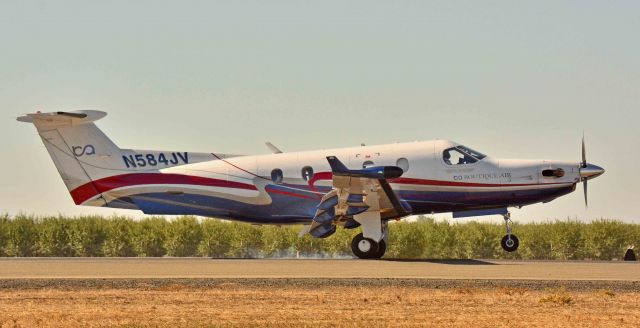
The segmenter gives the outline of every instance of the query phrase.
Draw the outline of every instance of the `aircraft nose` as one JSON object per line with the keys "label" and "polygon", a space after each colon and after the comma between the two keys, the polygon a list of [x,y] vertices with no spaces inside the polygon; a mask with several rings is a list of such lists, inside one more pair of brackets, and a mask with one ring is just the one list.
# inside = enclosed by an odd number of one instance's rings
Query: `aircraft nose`
{"label": "aircraft nose", "polygon": [[587,180],[595,178],[605,173],[605,170],[601,167],[593,164],[587,163],[586,165],[581,167],[580,170],[580,175],[582,179],[586,179]]}

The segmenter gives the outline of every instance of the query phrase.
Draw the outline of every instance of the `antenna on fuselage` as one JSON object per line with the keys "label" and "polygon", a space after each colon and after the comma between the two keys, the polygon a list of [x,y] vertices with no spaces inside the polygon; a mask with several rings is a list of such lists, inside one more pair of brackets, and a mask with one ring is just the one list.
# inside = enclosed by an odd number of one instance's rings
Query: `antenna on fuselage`
{"label": "antenna on fuselage", "polygon": [[266,141],[268,142],[265,142],[265,145],[269,148],[272,153],[276,154],[283,153],[282,151],[270,142]]}

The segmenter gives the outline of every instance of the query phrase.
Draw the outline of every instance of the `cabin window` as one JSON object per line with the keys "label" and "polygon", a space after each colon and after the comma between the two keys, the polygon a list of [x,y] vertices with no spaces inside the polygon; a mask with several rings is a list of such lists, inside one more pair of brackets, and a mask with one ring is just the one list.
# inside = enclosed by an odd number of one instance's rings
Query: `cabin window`
{"label": "cabin window", "polygon": [[301,173],[302,177],[305,181],[309,181],[313,178],[314,174],[313,168],[310,166],[306,166],[302,168]]}
{"label": "cabin window", "polygon": [[446,164],[451,165],[459,165],[470,164],[478,161],[473,157],[468,154],[466,154],[460,150],[456,148],[450,148],[443,151],[443,159]]}
{"label": "cabin window", "polygon": [[396,163],[396,166],[401,168],[405,174],[409,169],[409,163],[407,159],[405,158],[399,158]]}
{"label": "cabin window", "polygon": [[281,184],[283,180],[283,173],[281,169],[276,168],[271,171],[271,179],[274,183],[279,184]]}
{"label": "cabin window", "polygon": [[363,161],[362,167],[365,168],[371,167],[374,166],[374,162],[369,160],[368,160],[364,162]]}

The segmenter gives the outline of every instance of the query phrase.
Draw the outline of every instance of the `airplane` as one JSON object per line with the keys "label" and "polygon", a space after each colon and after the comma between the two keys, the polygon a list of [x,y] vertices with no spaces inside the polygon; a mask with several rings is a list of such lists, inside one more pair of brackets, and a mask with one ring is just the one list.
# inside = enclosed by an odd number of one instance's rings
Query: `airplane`
{"label": "airplane", "polygon": [[582,162],[509,159],[495,159],[464,145],[449,140],[438,140],[295,152],[284,152],[268,142],[271,154],[251,156],[208,152],[162,151],[119,148],[95,125],[95,121],[106,116],[106,112],[90,110],[27,113],[17,121],[33,123],[74,201],[78,205],[139,210],[146,214],[161,215],[193,215],[241,221],[257,224],[302,224],[307,228],[303,232],[318,238],[330,237],[338,228],[349,229],[361,227],[362,231],[352,239],[351,248],[356,257],[364,259],[379,259],[385,254],[389,233],[389,221],[422,214],[451,213],[456,218],[489,215],[502,215],[507,232],[500,242],[506,252],[517,251],[520,242],[513,232],[509,209],[553,200],[574,191],[578,183],[583,183],[585,206],[587,202],[587,181],[603,174],[605,169],[586,161],[584,137],[582,138]]}

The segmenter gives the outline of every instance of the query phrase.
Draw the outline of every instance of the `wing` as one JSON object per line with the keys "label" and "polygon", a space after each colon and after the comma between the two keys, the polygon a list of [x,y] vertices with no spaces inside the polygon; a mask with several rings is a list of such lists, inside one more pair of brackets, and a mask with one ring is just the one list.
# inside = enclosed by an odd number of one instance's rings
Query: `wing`
{"label": "wing", "polygon": [[411,208],[407,203],[402,201],[390,186],[387,180],[399,177],[404,173],[401,168],[394,166],[382,166],[351,170],[346,167],[335,155],[326,157],[332,169],[333,181],[333,190],[324,195],[319,204],[314,219],[308,232],[315,237],[322,238],[329,236],[335,232],[337,224],[346,228],[354,228],[360,226],[359,217],[369,212],[368,218],[377,213],[378,221],[392,219],[411,214]]}

